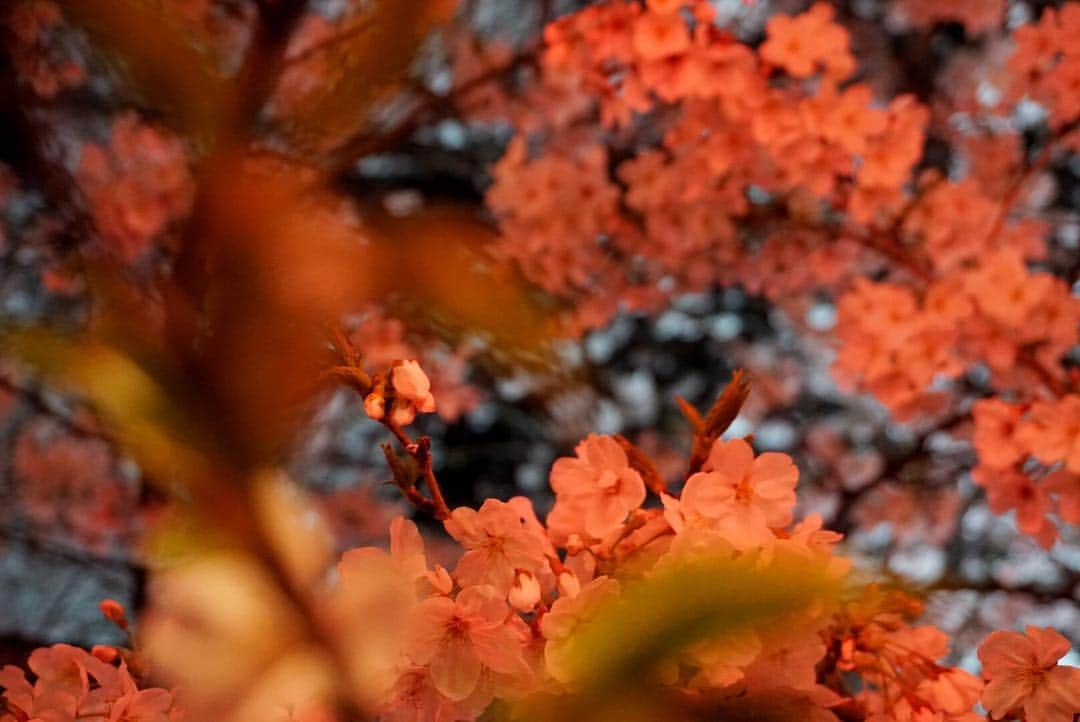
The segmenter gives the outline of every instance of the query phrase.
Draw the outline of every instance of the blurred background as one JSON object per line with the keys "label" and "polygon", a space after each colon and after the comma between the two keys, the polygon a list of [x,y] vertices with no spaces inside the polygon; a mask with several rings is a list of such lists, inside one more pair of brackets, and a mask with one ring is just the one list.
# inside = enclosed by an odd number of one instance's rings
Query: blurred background
{"label": "blurred background", "polygon": [[[659,314],[622,313],[576,340],[552,339],[542,358],[504,353],[486,330],[452,327],[405,289],[399,296],[357,309],[345,323],[373,366],[418,357],[432,378],[440,413],[417,421],[418,430],[432,437],[438,475],[451,507],[524,493],[543,514],[552,502],[547,483],[550,465],[590,432],[624,434],[655,457],[669,480],[678,480],[691,439],[675,397],[706,407],[738,367],[750,372],[754,391],[729,435],[752,435],[756,449],[789,452],[801,468],[800,508],[848,535],[845,553],[864,565],[926,588],[929,618],[954,636],[958,659],[968,659],[987,630],[1027,623],[1054,626],[1080,639],[1080,537],[1072,526],[1049,552],[1017,532],[1011,515],[995,516],[971,480],[970,403],[989,388],[986,371],[973,367],[961,382],[956,416],[898,424],[873,399],[840,389],[830,373],[837,310],[829,294],[806,293],[796,302],[778,303],[750,278],[744,283],[678,296]],[[176,230],[192,207],[184,145],[138,118],[152,118],[96,50],[85,29],[64,19],[55,3],[44,0],[4,2],[0,85],[0,322],[78,330],[90,321],[87,284],[69,262],[69,252],[93,237],[138,273],[157,274],[168,264]],[[139,466],[119,452],[84,404],[0,359],[0,663],[20,661],[28,649],[51,642],[118,643],[117,631],[97,613],[100,598],[118,598],[138,615],[148,578],[139,540],[167,508],[160,492],[144,483]],[[589,3],[530,0],[462,0],[447,32],[428,38],[408,67],[408,83],[379,106],[378,129],[356,148],[339,179],[343,193],[392,215],[403,208],[444,204],[479,209],[514,128],[451,92],[470,70],[467,50],[477,39],[516,58],[535,51],[543,22]],[[956,176],[981,157],[943,139],[972,120],[965,98],[993,101],[994,80],[977,75],[1004,53],[1003,31],[1036,17],[1048,3],[1021,1],[928,3],[923,0],[852,0],[833,4],[854,38],[865,77],[883,95],[909,91],[932,106],[938,131],[926,146],[923,166]],[[292,472],[315,496],[340,550],[383,541],[390,518],[411,511],[391,484],[380,447],[387,430],[368,419],[352,390],[325,393],[288,461]],[[1038,187],[1042,212],[1056,220],[1049,264],[1074,282],[1080,262],[1080,160],[1050,167]],[[226,47],[243,48],[255,5],[247,0],[193,0],[177,3]],[[716,0],[720,18],[742,41],[757,42],[770,15],[803,9],[798,2]],[[312,43],[345,12],[350,0],[312,0],[301,26]],[[1038,107],[1006,119],[1025,143],[1040,139]],[[302,99],[307,78],[286,76],[276,100],[283,105]],[[499,78],[506,94],[528,85],[528,62]],[[936,15],[949,5],[980,9],[964,22]],[[446,274],[467,288],[455,267],[428,260],[424,273]],[[438,540],[438,526],[418,516],[422,528]]]}

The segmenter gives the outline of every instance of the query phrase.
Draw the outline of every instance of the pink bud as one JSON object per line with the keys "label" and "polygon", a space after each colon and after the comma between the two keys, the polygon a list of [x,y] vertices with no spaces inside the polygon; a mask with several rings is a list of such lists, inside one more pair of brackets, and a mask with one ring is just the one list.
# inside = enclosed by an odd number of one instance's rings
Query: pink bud
{"label": "pink bud", "polygon": [[120,657],[120,653],[115,647],[103,645],[95,645],[90,652],[92,656],[107,664],[111,664]]}
{"label": "pink bud", "polygon": [[364,399],[364,409],[366,414],[371,418],[375,420],[381,420],[385,414],[385,400],[381,393],[373,392]]}
{"label": "pink bud", "polygon": [[401,362],[394,366],[391,377],[394,390],[398,398],[407,401],[417,411],[424,413],[430,413],[435,411],[435,400],[430,391],[430,382],[426,374],[415,360]]}
{"label": "pink bud", "polygon": [[535,576],[529,572],[519,571],[509,592],[508,599],[511,605],[519,611],[524,612],[532,611],[540,600],[541,596],[541,591],[539,582]]}
{"label": "pink bud", "polygon": [[580,593],[581,587],[580,583],[576,575],[568,571],[564,571],[559,575],[557,583],[558,589],[561,596],[570,598],[575,597]]}
{"label": "pink bud", "polygon": [[408,360],[395,365],[392,371],[392,381],[394,389],[400,396],[412,400],[418,400],[430,394],[430,381],[416,360]]}
{"label": "pink bud", "polygon": [[99,607],[102,614],[121,629],[126,631],[128,628],[128,623],[126,619],[126,613],[122,604],[112,599],[106,599],[100,602]]}
{"label": "pink bud", "polygon": [[449,595],[453,588],[453,581],[450,575],[442,565],[436,565],[435,568],[427,573],[427,579],[434,589],[439,593],[445,595]]}
{"label": "pink bud", "polygon": [[391,421],[399,426],[405,426],[412,423],[416,415],[416,410],[409,402],[399,398],[394,401],[391,413]]}

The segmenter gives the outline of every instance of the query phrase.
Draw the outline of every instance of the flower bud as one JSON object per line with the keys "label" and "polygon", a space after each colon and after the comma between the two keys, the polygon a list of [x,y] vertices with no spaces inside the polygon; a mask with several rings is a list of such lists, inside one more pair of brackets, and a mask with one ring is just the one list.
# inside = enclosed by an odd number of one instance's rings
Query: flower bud
{"label": "flower bud", "polygon": [[416,360],[408,360],[396,364],[392,370],[391,375],[392,383],[397,396],[410,402],[420,413],[430,413],[435,411],[435,401],[430,391],[430,381]]}
{"label": "flower bud", "polygon": [[376,391],[369,394],[364,400],[364,409],[366,414],[371,418],[375,420],[381,420],[385,414],[385,399],[381,393]]}
{"label": "flower bud", "polygon": [[511,605],[519,611],[524,612],[532,611],[540,600],[541,596],[540,584],[536,577],[531,573],[523,571],[518,571],[508,595],[508,599]]}
{"label": "flower bud", "polygon": [[442,565],[436,565],[435,568],[427,573],[427,577],[428,581],[437,592],[443,595],[449,595],[453,588],[453,581],[450,575]]}
{"label": "flower bud", "polygon": [[580,582],[575,574],[566,570],[559,575],[557,583],[558,591],[561,596],[570,598],[575,597],[580,593],[581,587]]}
{"label": "flower bud", "polygon": [[100,602],[99,608],[102,614],[121,629],[126,631],[128,628],[128,624],[124,607],[118,601],[111,599],[106,599]]}
{"label": "flower bud", "polygon": [[398,426],[406,426],[412,423],[415,419],[416,411],[410,402],[399,398],[394,401],[391,413],[391,421]]}
{"label": "flower bud", "polygon": [[94,645],[90,652],[93,657],[107,664],[111,664],[117,660],[120,656],[120,652],[115,647],[103,645]]}

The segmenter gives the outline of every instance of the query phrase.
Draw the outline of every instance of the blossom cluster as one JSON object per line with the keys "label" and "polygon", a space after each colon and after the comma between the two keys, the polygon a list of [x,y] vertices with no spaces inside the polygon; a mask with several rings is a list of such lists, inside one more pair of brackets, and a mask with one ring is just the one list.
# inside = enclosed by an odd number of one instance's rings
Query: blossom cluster
{"label": "blossom cluster", "polygon": [[[389,620],[405,631],[384,642],[378,661],[363,668],[374,686],[380,720],[468,720],[477,718],[495,699],[513,703],[536,694],[569,694],[580,682],[573,641],[613,607],[628,587],[688,558],[750,559],[760,571],[788,561],[842,580],[852,565],[835,551],[841,535],[823,529],[820,516],[794,521],[798,471],[788,455],[772,452],[757,454],[745,438],[714,439],[698,469],[670,488],[658,476],[648,456],[621,437],[591,435],[578,444],[574,456],[557,459],[549,475],[556,502],[542,523],[528,498],[488,499],[479,508],[457,507],[442,524],[463,552],[451,568],[429,562],[418,527],[400,516],[391,523],[390,550],[367,547],[346,552],[339,565],[339,593],[346,599],[369,599],[368,613],[377,609],[382,638]],[[905,593],[870,586],[835,607],[825,604],[759,625],[696,641],[653,669],[654,681],[697,699],[748,701],[765,697],[788,700],[806,719],[854,718],[885,722],[919,719],[966,722],[983,719],[974,709],[980,698],[999,717],[1026,705],[1028,722],[1050,722],[1063,705],[1080,703],[1080,689],[1067,686],[1076,670],[1054,665],[1066,651],[1057,632],[1031,628],[1024,639],[1032,658],[1005,655],[997,632],[982,649],[987,686],[976,676],[941,661],[948,655],[948,635],[933,626],[912,624],[922,604]],[[370,607],[372,580],[382,580],[394,593]]]}
{"label": "blossom cluster", "polygon": [[999,391],[1039,388],[1050,382],[1056,388],[1068,379],[1058,360],[1080,340],[1080,299],[1073,297],[1065,283],[1051,274],[1030,272],[1015,249],[1003,249],[933,281],[921,295],[908,285],[860,280],[839,301],[837,334],[840,344],[835,367],[840,378],[857,379],[860,387],[873,393],[898,419],[905,420],[922,411],[932,410],[945,398],[943,382],[957,379],[975,364],[983,364],[989,370],[994,388]]}
{"label": "blossom cluster", "polygon": [[1047,547],[1051,547],[1059,532],[1050,514],[1069,524],[1080,524],[1080,396],[1073,394],[1054,400],[1041,400],[1016,405],[996,398],[977,401],[973,410],[975,424],[974,441],[979,454],[979,464],[972,473],[976,483],[986,488],[991,508],[996,514],[1015,510],[1018,527]]}
{"label": "blossom cluster", "polygon": [[1016,95],[1027,95],[1043,103],[1050,111],[1051,123],[1056,127],[1067,125],[1080,116],[1080,54],[1073,39],[1080,28],[1080,7],[1072,3],[1066,3],[1060,9],[1048,8],[1037,23],[1018,27],[1014,35],[1016,49],[1010,60],[1010,68],[1016,81],[1012,91]]}
{"label": "blossom cluster", "polygon": [[114,648],[97,646],[92,653],[66,644],[36,649],[29,657],[28,666],[34,681],[29,681],[23,670],[9,665],[0,669],[0,722],[63,722],[78,720],[85,722],[175,722],[182,717],[171,691],[153,687],[140,687],[125,661]]}
{"label": "blossom cluster", "polygon": [[[388,379],[378,377],[374,379],[371,391],[364,398],[364,410],[370,418],[377,420],[389,418],[390,422],[397,425],[409,425],[415,418],[417,413],[433,413],[436,409],[435,401],[430,389],[430,380],[416,361],[405,361],[395,364]],[[392,395],[391,408],[387,409],[387,395]]]}
{"label": "blossom cluster", "polygon": [[[832,297],[837,313],[830,340],[837,346],[833,374],[846,388],[871,394],[900,422],[949,417],[972,406],[969,378],[986,376],[979,393],[1009,403],[1062,402],[1075,392],[1077,380],[1066,360],[1080,339],[1080,302],[1054,252],[1055,217],[1041,216],[1036,184],[1058,155],[1076,148],[1075,32],[1080,14],[1074,4],[1045,11],[1035,23],[1018,26],[996,76],[960,57],[948,71],[965,85],[952,98],[924,103],[909,95],[890,96],[858,79],[851,35],[827,3],[817,3],[801,14],[771,16],[760,44],[740,40],[719,24],[711,3],[691,2],[607,2],[555,19],[545,30],[538,85],[573,92],[578,101],[559,104],[560,115],[547,112],[526,95],[484,109],[511,119],[519,132],[495,168],[487,202],[502,226],[497,251],[515,262],[529,279],[567,302],[571,333],[603,325],[621,310],[656,312],[680,294],[735,284],[765,296],[797,318],[824,293]],[[907,3],[901,7],[919,25],[959,19],[971,33],[985,32],[1001,22],[1002,3]],[[1031,160],[1015,123],[1007,117],[1023,98],[1047,109],[1049,137]],[[950,174],[925,169],[924,148],[938,136],[950,142],[962,160]],[[995,509],[1013,509],[1017,482],[987,473],[983,464],[975,479],[990,492]],[[1020,527],[1050,545],[1056,525],[1028,520]],[[1051,488],[1072,488],[1049,462]],[[1001,97],[979,101],[978,82]],[[1041,500],[1040,510],[1055,511],[1052,501]]]}
{"label": "blossom cluster", "polygon": [[[977,722],[979,703],[996,719],[1052,722],[1080,704],[1079,668],[1058,665],[1069,643],[1053,629],[1028,627],[1024,634],[996,631],[979,648],[982,678],[948,663],[949,637],[935,626],[917,623],[923,604],[905,591],[855,583],[850,562],[836,552],[843,535],[824,529],[820,516],[794,517],[799,471],[786,453],[756,453],[749,439],[719,437],[741,405],[741,380],[724,393],[703,420],[688,412],[695,427],[694,450],[681,483],[665,483],[648,455],[621,436],[591,435],[578,444],[574,456],[557,459],[549,472],[555,503],[542,522],[529,499],[520,496],[447,511],[432,474],[424,477],[437,504],[429,505],[458,549],[455,562],[437,563],[415,523],[400,516],[390,522],[389,548],[367,547],[347,551],[339,562],[322,615],[338,624],[343,657],[370,713],[387,722],[463,722],[479,718],[493,703],[526,704],[539,698],[571,700],[601,658],[582,664],[582,642],[634,595],[637,586],[698,561],[740,564],[742,582],[753,585],[753,576],[780,572],[785,595],[801,584],[791,574],[817,575],[846,590],[839,595],[814,590],[806,604],[741,625],[724,620],[720,631],[670,645],[646,667],[642,683],[669,691],[685,704],[744,711],[760,704],[821,722],[856,719],[868,722]],[[99,646],[90,653],[65,645],[35,650],[28,663],[32,678],[14,666],[0,670],[0,722],[175,722],[183,717],[172,691],[138,686],[130,666],[144,661],[127,650]],[[1031,450],[1040,459],[1075,465],[1075,446],[1049,443]],[[301,713],[283,708],[289,720],[335,720],[334,714],[316,701]],[[391,420],[383,419],[409,454],[427,455],[427,438],[416,444]],[[147,636],[149,647],[160,654],[162,639],[175,633],[159,616]],[[422,386],[420,365],[410,360],[393,367],[404,370],[401,387]],[[130,634],[122,607],[106,599],[101,612]],[[1053,408],[1032,411],[1031,428],[1057,420]],[[1035,436],[1074,440],[1075,426]],[[236,575],[221,570],[213,585],[236,583]],[[1016,438],[1032,434],[1020,420]]]}
{"label": "blossom cluster", "polygon": [[[821,2],[799,16],[776,15],[768,24],[766,40],[756,50],[717,26],[711,4],[614,2],[595,5],[551,23],[546,29],[541,82],[574,87],[587,108],[576,116],[547,119],[540,133],[527,124],[493,171],[495,182],[486,198],[504,230],[498,251],[518,262],[531,281],[576,303],[582,328],[604,324],[621,307],[656,309],[673,293],[700,290],[718,282],[738,282],[757,266],[754,244],[747,244],[739,224],[774,206],[786,206],[816,222],[826,207],[845,212],[862,224],[894,218],[904,204],[905,186],[921,153],[928,111],[908,95],[879,104],[868,85],[849,81],[856,68],[847,31],[834,20],[832,7]],[[857,260],[845,235],[805,233],[788,225],[777,229],[785,244],[810,239],[814,269],[837,257]],[[572,121],[599,112],[600,125],[592,129]],[[619,161],[612,163],[608,129],[618,140]],[[774,245],[761,238],[762,256]]]}
{"label": "blossom cluster", "polygon": [[23,514],[33,530],[47,538],[68,543],[102,554],[115,553],[118,547],[131,540],[143,521],[138,502],[139,489],[135,480],[119,473],[115,456],[106,443],[100,439],[82,438],[66,432],[54,422],[39,418],[28,423],[15,441],[12,458],[15,484],[15,502],[12,510]]}
{"label": "blossom cluster", "polygon": [[7,23],[13,40],[12,60],[19,75],[33,92],[43,98],[51,99],[63,90],[81,85],[86,79],[86,69],[72,59],[70,48],[65,47],[59,28],[62,14],[59,6],[51,0],[34,0],[15,4]]}
{"label": "blossom cluster", "polygon": [[[422,413],[436,411],[442,419],[452,422],[474,407],[480,401],[480,393],[466,381],[467,364],[470,357],[470,349],[463,344],[455,348],[430,342],[418,342],[407,337],[405,323],[371,308],[349,333],[350,341],[362,355],[368,365],[373,368],[391,367],[396,360],[418,358],[425,370],[420,372],[427,378],[430,374],[429,389],[440,399],[436,410],[422,393],[415,396]],[[403,378],[408,375],[409,370],[395,372]],[[421,386],[425,382],[417,380]]]}
{"label": "blossom cluster", "polygon": [[107,144],[87,143],[82,148],[75,179],[95,224],[102,251],[126,263],[133,263],[148,254],[154,243],[169,226],[187,216],[194,200],[194,185],[187,164],[187,156],[180,140],[166,131],[145,123],[131,113],[115,119]]}
{"label": "blossom cluster", "polygon": [[[761,43],[737,39],[708,0],[610,0],[548,22],[538,56],[524,62],[499,48],[462,54],[464,64],[527,65],[535,74],[517,99],[495,83],[465,81],[478,118],[509,117],[518,133],[493,171],[487,202],[503,233],[492,249],[550,295],[575,333],[602,325],[622,309],[657,311],[679,294],[738,283],[780,305],[825,291],[836,299],[837,375],[853,388],[873,394],[899,421],[971,406],[978,463],[972,474],[997,514],[1015,510],[1020,530],[1050,547],[1063,523],[1080,524],[1080,399],[1077,376],[1063,361],[1080,339],[1080,304],[1051,255],[1048,224],[1028,217],[1027,186],[1060,149],[1077,149],[1080,6],[1068,4],[1015,31],[1007,103],[1033,99],[1048,111],[1050,138],[1035,160],[1014,128],[990,136],[978,131],[955,142],[970,168],[951,175],[924,170],[926,141],[946,123],[936,106],[862,81],[850,32],[828,2],[769,19]],[[402,448],[383,446],[396,485],[453,540],[457,554],[450,562],[403,516],[390,521],[390,547],[347,551],[329,583],[333,604],[322,607],[323,545],[308,518],[294,524],[288,498],[267,491],[265,468],[246,474],[285,446],[264,401],[262,351],[343,311],[338,295],[363,304],[359,269],[382,268],[307,252],[325,234],[377,257],[376,246],[336,221],[346,200],[335,192],[315,225],[293,222],[312,207],[291,202],[322,170],[282,162],[304,180],[250,185],[213,150],[125,112],[109,120],[108,136],[68,157],[80,218],[97,231],[83,258],[148,266],[164,233],[190,215],[196,195],[223,215],[221,227],[197,212],[192,229],[258,246],[260,254],[225,253],[223,277],[253,261],[275,284],[197,297],[168,319],[176,336],[199,330],[183,361],[208,372],[216,360],[230,369],[192,391],[191,408],[227,419],[210,427],[232,437],[201,459],[201,434],[182,434],[192,448],[173,447],[154,425],[145,439],[162,452],[148,471],[200,479],[187,500],[215,508],[222,533],[249,534],[232,561],[171,598],[189,624],[172,626],[159,610],[156,648],[196,649],[194,629],[215,640],[214,655],[185,654],[176,666],[201,673],[216,706],[241,693],[277,710],[276,694],[345,675],[323,701],[351,694],[382,720],[450,722],[478,719],[493,705],[543,697],[570,699],[583,683],[580,645],[636,588],[693,559],[733,561],[762,574],[795,566],[850,583],[849,562],[819,515],[795,518],[798,469],[786,453],[756,453],[753,438],[720,438],[722,412],[686,413],[696,431],[689,465],[671,472],[622,436],[590,435],[550,469],[553,506],[543,519],[524,496],[450,509],[438,488],[430,439],[411,440],[403,428],[427,412],[454,419],[476,399],[463,384],[465,348],[442,357],[461,394],[455,399],[426,374],[400,323],[372,314],[339,349],[350,354],[335,372],[361,393],[366,416],[385,424]],[[697,639],[653,660],[648,680],[683,701],[744,710],[763,700],[816,722],[975,722],[984,716],[1052,722],[1080,710],[1080,670],[1058,664],[1069,643],[1051,628],[994,632],[979,649],[982,678],[950,664],[947,634],[917,621],[923,608],[910,594],[850,584],[843,597]],[[245,62],[238,78],[272,67],[260,116],[235,123],[239,149],[351,147],[390,66],[407,65],[412,44],[391,35],[388,3],[361,3],[344,23],[302,16],[289,44],[275,32],[243,32],[231,38],[261,61],[267,38],[282,46],[282,64]],[[0,671],[0,722],[171,722],[180,716],[171,691],[145,687],[126,651],[58,646],[33,653],[27,674],[11,666]],[[66,525],[93,547],[125,515],[130,494],[103,494],[100,480],[116,476],[113,459],[99,441],[60,438],[33,423],[14,443],[15,494],[34,526]],[[85,72],[54,45],[61,15],[50,0],[23,0],[10,15],[15,70],[36,95],[49,100],[83,81]],[[1003,3],[897,0],[916,25],[957,19],[975,34],[1000,23]],[[289,5],[200,2],[179,8],[194,27],[228,15],[234,27]],[[261,198],[246,209],[259,223],[232,225],[234,187]],[[188,169],[198,147],[226,170],[219,179]],[[319,613],[296,625],[290,615],[257,614],[263,603]],[[264,309],[267,316],[314,307],[283,324],[246,322]],[[986,397],[971,405],[961,384],[981,373]],[[334,718],[317,708],[281,711],[302,722]],[[950,488],[939,495],[950,514],[961,504]],[[387,371],[368,376],[355,360],[360,356]],[[247,617],[259,623],[257,635],[235,634]],[[153,391],[141,374],[128,391]],[[342,42],[345,36],[378,38],[367,45]],[[240,682],[268,670],[256,688]],[[253,137],[273,125],[280,138]],[[244,665],[229,655],[246,644]],[[199,542],[228,545],[214,533]]]}

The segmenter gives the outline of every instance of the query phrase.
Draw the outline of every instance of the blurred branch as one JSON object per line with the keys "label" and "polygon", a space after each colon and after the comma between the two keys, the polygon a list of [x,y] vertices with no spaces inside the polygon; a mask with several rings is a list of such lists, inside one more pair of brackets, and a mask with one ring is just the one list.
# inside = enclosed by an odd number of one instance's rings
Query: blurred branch
{"label": "blurred branch", "polygon": [[970,417],[970,412],[955,412],[942,418],[930,429],[919,435],[908,452],[889,459],[884,467],[875,479],[856,489],[841,488],[840,493],[841,498],[830,525],[832,529],[847,536],[857,526],[854,517],[854,513],[861,502],[888,481],[904,481],[905,472],[911,464],[930,454],[925,445],[929,438],[935,434],[950,431]]}
{"label": "blurred branch", "polygon": [[0,374],[0,387],[18,395],[20,399],[26,402],[36,411],[50,416],[69,432],[80,437],[97,439],[113,445],[114,441],[105,431],[95,424],[86,423],[75,418],[64,409],[59,407],[50,400],[40,387],[33,385],[21,384]]}
{"label": "blurred branch", "polygon": [[255,34],[236,79],[236,86],[243,91],[235,112],[234,124],[242,136],[251,131],[245,125],[256,120],[261,109],[269,99],[288,63],[286,55],[289,43],[296,28],[307,10],[307,0],[258,0],[259,22]]}
{"label": "blurred branch", "polygon": [[207,48],[211,46],[204,29],[189,21],[170,5],[141,0],[70,0],[63,4],[66,15],[89,33],[98,48],[120,61],[134,88],[157,109],[166,113],[170,122],[190,137],[211,142],[222,123],[222,110],[227,111],[234,85],[220,71]]}
{"label": "blurred branch", "polygon": [[70,545],[44,539],[8,525],[0,525],[0,537],[4,542],[17,544],[35,553],[83,566],[93,567],[113,572],[128,571],[143,575],[148,568],[140,561],[132,557],[110,556],[96,555]]}
{"label": "blurred branch", "polygon": [[420,128],[433,123],[456,112],[458,102],[468,93],[488,83],[501,81],[512,76],[523,67],[537,67],[539,46],[532,46],[515,54],[504,64],[454,86],[447,94],[441,95],[422,85],[410,89],[417,96],[411,108],[407,111],[389,128],[385,128],[376,133],[367,133],[357,136],[335,151],[331,164],[332,169],[339,174],[347,174],[359,159],[387,148],[395,147],[407,139]]}
{"label": "blurred branch", "polygon": [[982,594],[1003,593],[1027,596],[1040,603],[1050,603],[1056,601],[1080,601],[1080,570],[1063,570],[1063,578],[1054,584],[1043,581],[1027,582],[1022,584],[1010,585],[991,578],[979,581],[969,580],[951,576],[925,588],[924,592],[953,592],[968,591]]}
{"label": "blurred branch", "polygon": [[357,22],[344,30],[322,41],[317,43],[294,55],[287,56],[284,61],[286,66],[296,65],[306,61],[316,55],[334,48],[338,45],[352,40],[365,33],[370,31],[371,27],[370,22]]}

